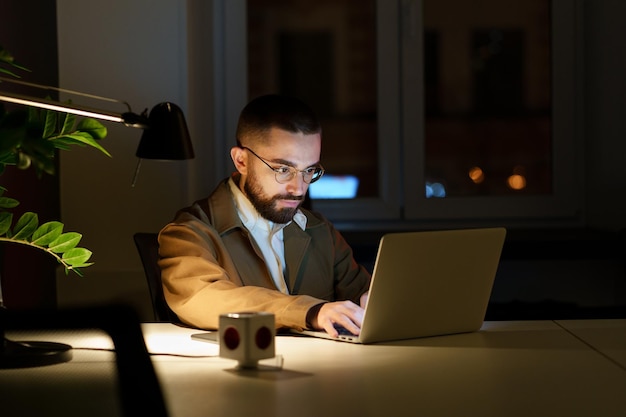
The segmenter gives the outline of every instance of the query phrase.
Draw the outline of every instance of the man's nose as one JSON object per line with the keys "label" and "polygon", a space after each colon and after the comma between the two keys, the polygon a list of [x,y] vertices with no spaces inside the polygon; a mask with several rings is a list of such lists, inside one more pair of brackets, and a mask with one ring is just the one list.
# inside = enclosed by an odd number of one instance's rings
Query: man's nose
{"label": "man's nose", "polygon": [[305,194],[308,184],[304,180],[302,172],[298,172],[287,184],[287,191],[293,195],[300,196]]}

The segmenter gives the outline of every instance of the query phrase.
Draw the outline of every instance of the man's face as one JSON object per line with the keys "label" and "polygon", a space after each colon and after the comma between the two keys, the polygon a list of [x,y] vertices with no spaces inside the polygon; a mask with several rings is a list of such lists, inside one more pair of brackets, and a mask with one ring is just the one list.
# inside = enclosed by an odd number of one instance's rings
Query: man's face
{"label": "man's face", "polygon": [[[246,155],[245,172],[238,168],[242,174],[243,186],[243,191],[260,214],[265,218],[276,223],[286,223],[292,220],[297,210],[303,202],[309,184],[304,182],[302,173],[298,172],[291,180],[283,184],[277,183],[275,172],[266,165],[249,151],[241,149]],[[314,166],[319,163],[321,148],[321,138],[319,134],[309,135],[289,132],[274,128],[270,133],[271,138],[267,145],[257,145],[257,149],[251,149],[274,168],[285,167],[292,167],[299,171]]]}

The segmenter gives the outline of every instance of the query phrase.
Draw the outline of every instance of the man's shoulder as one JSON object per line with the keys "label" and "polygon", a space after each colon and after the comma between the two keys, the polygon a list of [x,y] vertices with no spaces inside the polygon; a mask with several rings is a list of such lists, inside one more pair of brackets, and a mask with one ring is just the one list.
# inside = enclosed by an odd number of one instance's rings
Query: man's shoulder
{"label": "man's shoulder", "polygon": [[230,191],[228,187],[227,179],[219,184],[209,196],[195,201],[190,206],[180,209],[175,216],[174,222],[185,222],[197,220],[213,226],[218,229],[220,229],[232,227],[233,222],[237,223],[237,218],[235,208]]}

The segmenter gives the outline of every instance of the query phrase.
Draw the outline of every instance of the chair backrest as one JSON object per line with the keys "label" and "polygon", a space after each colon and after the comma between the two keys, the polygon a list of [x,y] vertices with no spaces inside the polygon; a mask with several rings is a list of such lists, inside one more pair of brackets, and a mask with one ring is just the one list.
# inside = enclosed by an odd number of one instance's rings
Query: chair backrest
{"label": "chair backrest", "polygon": [[159,256],[158,251],[159,246],[157,233],[147,233],[139,232],[134,235],[134,241],[140,256],[144,269],[151,298],[155,321],[160,322],[178,322],[180,321],[174,312],[168,306],[164,296],[161,278],[161,272],[158,263]]}

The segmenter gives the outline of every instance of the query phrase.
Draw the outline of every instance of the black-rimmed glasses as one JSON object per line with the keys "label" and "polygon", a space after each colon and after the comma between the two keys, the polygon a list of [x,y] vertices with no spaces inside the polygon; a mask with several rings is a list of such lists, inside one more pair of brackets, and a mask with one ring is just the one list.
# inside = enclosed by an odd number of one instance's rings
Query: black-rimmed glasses
{"label": "black-rimmed glasses", "polygon": [[277,167],[272,166],[263,158],[258,155],[253,151],[251,149],[244,146],[239,146],[243,149],[247,150],[262,162],[275,173],[275,178],[278,183],[284,184],[290,181],[295,177],[297,173],[301,173],[305,183],[309,184],[313,183],[321,178],[325,172],[323,167],[320,165],[309,167],[303,170],[298,170],[293,167],[284,165]]}

